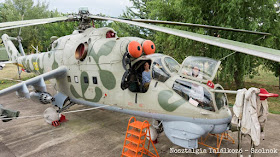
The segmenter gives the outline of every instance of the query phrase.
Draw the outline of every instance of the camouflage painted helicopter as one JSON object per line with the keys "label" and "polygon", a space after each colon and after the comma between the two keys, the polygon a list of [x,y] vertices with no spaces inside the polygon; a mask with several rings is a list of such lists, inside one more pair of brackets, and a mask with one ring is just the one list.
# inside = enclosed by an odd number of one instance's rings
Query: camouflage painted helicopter
{"label": "camouflage painted helicopter", "polygon": [[[119,38],[113,28],[95,28],[90,25],[91,20],[109,20],[124,23],[141,27],[174,35],[244,53],[275,61],[280,62],[280,51],[248,44],[200,34],[158,26],[152,24],[160,23],[203,27],[248,33],[267,35],[267,33],[209,26],[166,21],[112,18],[91,15],[86,8],[81,8],[78,14],[54,18],[19,21],[0,23],[0,30],[65,21],[80,21],[79,27],[70,35],[58,38],[52,42],[50,51],[38,54],[25,55],[21,45],[18,52],[12,41],[18,39],[10,37],[6,34],[2,35],[2,39],[5,46],[11,62],[31,72],[38,74],[38,76],[0,91],[0,96],[16,91],[19,97],[30,98],[35,101],[44,104],[50,103],[59,108],[58,113],[75,104],[80,104],[97,107],[105,104],[109,106],[104,109],[150,118],[160,121],[167,137],[175,144],[187,148],[198,148],[198,138],[208,133],[221,133],[228,130],[232,116],[228,106],[226,92],[221,85],[212,83],[220,63],[220,61],[204,57],[187,57],[181,65],[170,56],[155,53],[155,47],[154,42],[136,37],[125,37]],[[149,64],[151,78],[148,89],[144,90],[142,82],[142,74],[145,63]],[[53,96],[49,94],[44,81],[54,78],[57,94]],[[193,74],[195,67],[199,72],[199,76]],[[30,92],[27,86],[34,86],[34,91]]]}

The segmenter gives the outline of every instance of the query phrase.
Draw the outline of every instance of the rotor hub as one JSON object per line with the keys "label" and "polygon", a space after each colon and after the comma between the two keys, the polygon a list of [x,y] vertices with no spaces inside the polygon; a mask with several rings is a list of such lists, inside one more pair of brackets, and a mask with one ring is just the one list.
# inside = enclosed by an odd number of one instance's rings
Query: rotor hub
{"label": "rotor hub", "polygon": [[91,18],[89,17],[90,15],[89,11],[87,7],[81,7],[80,9],[79,7],[79,11],[78,14],[74,14],[68,15],[68,20],[71,21],[79,21],[80,23],[78,27],[79,30],[84,30],[91,27],[90,22],[91,22]]}

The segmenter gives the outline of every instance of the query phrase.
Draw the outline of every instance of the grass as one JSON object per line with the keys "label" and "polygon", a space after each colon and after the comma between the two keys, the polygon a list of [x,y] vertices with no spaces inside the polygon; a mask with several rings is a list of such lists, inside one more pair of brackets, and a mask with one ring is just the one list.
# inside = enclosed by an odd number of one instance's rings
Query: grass
{"label": "grass", "polygon": [[[255,76],[252,80],[248,77],[245,78],[245,88],[255,87],[258,88],[265,88],[268,92],[273,93],[280,94],[279,85],[279,78],[274,76],[274,75],[272,72],[264,70],[265,69],[259,68],[259,75]],[[269,112],[272,113],[276,114],[280,114],[280,104],[279,106],[280,101],[279,97],[274,98],[273,96],[272,98],[268,98]],[[229,103],[232,107],[235,101],[235,96],[237,95],[232,94],[228,94]],[[230,87],[226,87],[226,89],[230,89]]]}
{"label": "grass", "polygon": [[0,80],[0,90],[4,89],[13,85],[17,83],[15,81],[5,80]]}
{"label": "grass", "polygon": [[[8,53],[7,55],[5,47],[1,47],[1,44],[0,45],[0,62],[2,60],[3,61],[8,60]],[[1,43],[1,40],[0,42]]]}
{"label": "grass", "polygon": [[[6,65],[3,70],[0,70],[0,80],[12,79],[17,80],[19,79],[18,75],[17,66],[13,64],[6,64]],[[22,72],[21,77],[23,78],[32,77],[36,75],[32,73],[31,73]]]}
{"label": "grass", "polygon": [[3,70],[0,70],[0,90],[4,89],[18,83],[22,80],[24,80],[23,81],[31,78],[35,76],[35,74],[31,73],[22,72],[21,77],[22,78],[20,81],[18,75],[17,66],[12,64],[6,64],[6,65]]}

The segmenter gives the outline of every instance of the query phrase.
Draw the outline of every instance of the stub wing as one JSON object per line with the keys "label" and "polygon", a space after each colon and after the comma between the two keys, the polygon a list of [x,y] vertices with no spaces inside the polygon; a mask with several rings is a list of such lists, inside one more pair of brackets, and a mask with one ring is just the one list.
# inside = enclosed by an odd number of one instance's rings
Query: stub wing
{"label": "stub wing", "polygon": [[27,86],[33,86],[36,91],[39,92],[45,92],[47,91],[46,86],[44,81],[51,79],[56,78],[56,79],[64,76],[67,72],[67,68],[63,66],[51,71],[35,77],[28,80],[24,81],[20,83],[7,88],[0,91],[0,96],[2,96],[16,91],[19,96],[22,97],[30,98],[29,90],[28,90]]}
{"label": "stub wing", "polygon": [[15,64],[17,62],[7,61],[3,61],[5,62],[0,62],[0,64]]}

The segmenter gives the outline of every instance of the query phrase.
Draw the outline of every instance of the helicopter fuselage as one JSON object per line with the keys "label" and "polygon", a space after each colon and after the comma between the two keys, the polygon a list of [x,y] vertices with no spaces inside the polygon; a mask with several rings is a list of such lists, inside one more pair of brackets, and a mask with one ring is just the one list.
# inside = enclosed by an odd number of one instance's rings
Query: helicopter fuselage
{"label": "helicopter fuselage", "polygon": [[[194,140],[207,133],[221,133],[227,130],[231,119],[231,113],[227,105],[217,108],[215,97],[215,93],[211,92],[211,88],[203,83],[182,77],[178,73],[170,71],[164,63],[165,58],[174,59],[169,56],[161,54],[142,55],[141,57],[132,59],[130,72],[129,76],[124,76],[126,69],[123,66],[123,57],[127,50],[127,45],[132,41],[143,43],[144,39],[133,37],[106,37],[107,32],[115,32],[110,28],[89,28],[82,32],[77,31],[71,35],[62,37],[53,42],[51,51],[32,55],[18,57],[18,64],[27,70],[38,74],[42,74],[63,66],[67,67],[68,71],[66,76],[52,81],[57,90],[61,93],[69,97],[73,102],[90,106],[100,106],[103,104],[110,105],[106,109],[154,119],[163,121],[163,126],[167,133],[168,138],[173,139],[174,129],[180,128],[189,134],[187,136],[177,132],[181,138],[183,135],[185,139],[194,139]],[[202,105],[192,103],[195,98],[191,98],[187,91],[181,95],[175,88],[175,86],[181,86],[186,89],[186,84],[189,84],[189,89],[193,85],[202,87],[207,94],[207,103],[211,105],[211,110]],[[150,71],[152,78],[147,91],[143,91],[140,86],[142,85],[141,79],[142,67],[145,62],[150,63]],[[159,61],[161,62],[160,68],[164,68],[168,78],[164,78],[156,69]],[[121,87],[124,77],[128,83],[128,87],[124,91]],[[177,144],[186,147],[197,147],[192,144]],[[220,85],[216,84],[215,87],[223,88]],[[84,58],[80,58],[76,55],[84,56]],[[78,47],[82,44],[83,48]],[[201,103],[205,105],[205,101]],[[195,128],[192,130],[187,128]],[[184,139],[181,139],[183,143]]]}

